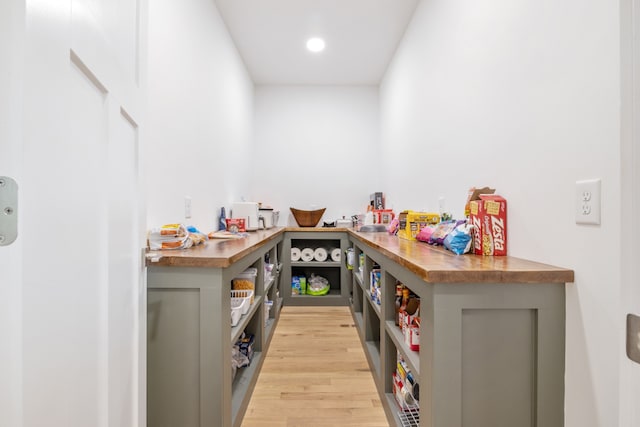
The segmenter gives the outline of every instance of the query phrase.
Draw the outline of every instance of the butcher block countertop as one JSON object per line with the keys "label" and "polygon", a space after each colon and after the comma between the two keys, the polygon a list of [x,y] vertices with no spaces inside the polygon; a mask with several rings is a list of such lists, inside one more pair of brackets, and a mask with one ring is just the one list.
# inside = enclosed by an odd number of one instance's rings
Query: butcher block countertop
{"label": "butcher block countertop", "polygon": [[441,247],[434,247],[421,242],[409,241],[383,233],[370,232],[366,233],[350,231],[352,237],[378,251],[420,277],[426,282],[433,283],[568,283],[574,281],[574,271],[553,266],[508,256],[501,256],[457,255]]}
{"label": "butcher block countertop", "polygon": [[228,267],[264,244],[282,235],[285,231],[302,232],[346,232],[357,241],[379,252],[415,274],[427,283],[569,283],[574,281],[574,271],[509,256],[501,257],[466,255],[456,255],[441,247],[434,247],[421,242],[409,241],[380,232],[359,232],[344,228],[275,227],[271,229],[250,232],[247,237],[239,239],[213,239],[202,245],[184,250],[172,250],[152,251],[148,253],[161,256],[157,261],[146,260],[148,266],[202,267],[224,268]]}
{"label": "butcher block countertop", "polygon": [[249,254],[264,244],[279,237],[286,230],[282,227],[275,227],[270,229],[253,231],[248,233],[247,237],[236,239],[211,239],[205,243],[188,249],[174,250],[163,250],[149,251],[148,255],[159,255],[161,258],[157,261],[152,261],[147,258],[147,266],[203,267],[206,268],[225,268]]}

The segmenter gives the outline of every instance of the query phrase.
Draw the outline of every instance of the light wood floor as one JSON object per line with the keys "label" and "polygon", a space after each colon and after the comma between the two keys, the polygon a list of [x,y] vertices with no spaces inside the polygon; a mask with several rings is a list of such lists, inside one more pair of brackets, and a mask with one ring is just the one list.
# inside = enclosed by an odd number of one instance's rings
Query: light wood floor
{"label": "light wood floor", "polygon": [[348,307],[284,307],[241,427],[263,427],[267,426],[298,427],[330,426],[389,427]]}

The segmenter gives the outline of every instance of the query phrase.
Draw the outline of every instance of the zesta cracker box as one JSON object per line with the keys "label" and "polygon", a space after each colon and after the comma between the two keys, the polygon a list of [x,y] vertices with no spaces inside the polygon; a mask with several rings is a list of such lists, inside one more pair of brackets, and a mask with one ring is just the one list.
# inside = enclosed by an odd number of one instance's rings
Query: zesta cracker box
{"label": "zesta cracker box", "polygon": [[470,202],[470,221],[473,226],[473,232],[474,254],[483,255],[503,256],[507,255],[507,206],[506,199],[498,195],[480,195],[480,200],[475,200]]}

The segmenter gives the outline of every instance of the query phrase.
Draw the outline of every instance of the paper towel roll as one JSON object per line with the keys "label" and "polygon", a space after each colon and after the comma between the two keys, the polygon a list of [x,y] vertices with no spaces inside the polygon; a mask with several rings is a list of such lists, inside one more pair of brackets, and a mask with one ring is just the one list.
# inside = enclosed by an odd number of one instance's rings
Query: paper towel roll
{"label": "paper towel roll", "polygon": [[303,248],[301,252],[301,261],[305,262],[309,262],[313,261],[314,257],[314,250],[310,248]]}
{"label": "paper towel roll", "polygon": [[339,262],[341,259],[341,252],[340,248],[332,248],[330,252],[331,259],[335,262]]}
{"label": "paper towel roll", "polygon": [[315,261],[322,262],[326,261],[329,255],[327,249],[321,247],[314,250],[314,257]]}
{"label": "paper towel roll", "polygon": [[301,251],[300,249],[296,247],[292,247],[291,250],[291,261],[295,262],[300,260],[301,256]]}

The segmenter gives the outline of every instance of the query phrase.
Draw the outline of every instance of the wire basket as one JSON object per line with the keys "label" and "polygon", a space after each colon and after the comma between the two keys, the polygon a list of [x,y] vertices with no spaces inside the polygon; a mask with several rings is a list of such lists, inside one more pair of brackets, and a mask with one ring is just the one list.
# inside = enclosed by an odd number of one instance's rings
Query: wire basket
{"label": "wire basket", "polygon": [[411,405],[410,409],[406,409],[402,412],[398,412],[398,416],[401,422],[402,427],[419,427],[419,407]]}

